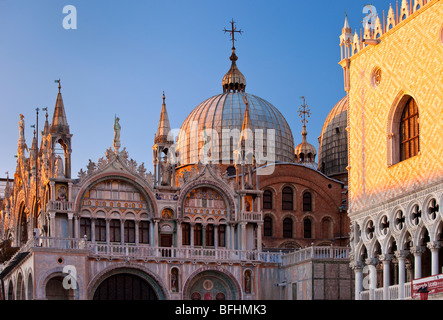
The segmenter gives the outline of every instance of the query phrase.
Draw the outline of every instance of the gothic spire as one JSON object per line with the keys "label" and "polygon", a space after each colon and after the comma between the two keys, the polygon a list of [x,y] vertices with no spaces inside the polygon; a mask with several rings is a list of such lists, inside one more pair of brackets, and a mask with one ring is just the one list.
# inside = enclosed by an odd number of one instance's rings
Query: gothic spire
{"label": "gothic spire", "polygon": [[165,101],[165,95],[163,91],[163,101],[161,111],[158,128],[155,140],[155,143],[167,143],[168,141],[168,135],[170,131],[171,130]]}
{"label": "gothic spire", "polygon": [[55,81],[55,82],[59,84],[58,88],[59,90],[56,101],[56,103],[54,111],[52,123],[50,129],[50,133],[54,133],[69,134],[69,127],[66,116],[65,111],[63,100],[61,92],[61,84],[60,79]]}

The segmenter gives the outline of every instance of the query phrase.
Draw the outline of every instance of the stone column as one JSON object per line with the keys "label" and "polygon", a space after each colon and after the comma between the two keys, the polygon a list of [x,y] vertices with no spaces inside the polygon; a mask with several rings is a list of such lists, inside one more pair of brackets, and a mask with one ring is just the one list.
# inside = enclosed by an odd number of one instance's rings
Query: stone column
{"label": "stone column", "polygon": [[49,212],[49,219],[50,219],[49,223],[50,229],[49,236],[51,237],[55,237],[55,219],[56,213],[54,212]]}
{"label": "stone column", "polygon": [[218,224],[214,224],[213,226],[214,242],[214,248],[217,249],[218,247]]}
{"label": "stone column", "polygon": [[109,244],[110,244],[110,218],[107,218],[105,219],[106,223],[106,243]]}
{"label": "stone column", "polygon": [[182,221],[179,219],[177,219],[176,222],[176,228],[177,244],[177,248],[181,248],[182,246]]}
{"label": "stone column", "polygon": [[[91,242],[94,243],[95,243],[95,220],[96,220],[95,218],[91,218]],[[81,235],[82,237],[84,236],[82,235]]]}
{"label": "stone column", "polygon": [[405,294],[404,287],[406,278],[405,275],[405,259],[407,255],[407,251],[401,250],[402,251],[397,251],[396,250],[395,255],[398,261],[398,268],[399,288],[399,299],[403,300],[405,296]]}
{"label": "stone column", "polygon": [[125,244],[124,235],[124,228],[125,220],[121,219],[123,220],[120,220],[120,241],[121,245]]}
{"label": "stone column", "polygon": [[206,229],[207,225],[206,223],[202,223],[202,234],[201,232],[202,237],[201,241],[203,249],[204,248],[206,247]]}
{"label": "stone column", "polygon": [[80,218],[78,214],[74,214],[74,237],[77,238],[82,238],[84,237],[79,235],[80,225],[79,227],[80,222]]}
{"label": "stone column", "polygon": [[68,220],[68,224],[67,228],[69,230],[67,230],[68,232],[67,237],[69,238],[73,238],[73,233],[72,235],[73,227],[73,213],[69,213],[67,214]]}
{"label": "stone column", "polygon": [[422,270],[421,265],[422,260],[421,257],[424,252],[424,247],[420,246],[414,246],[416,247],[412,247],[410,251],[414,256],[414,279],[417,279],[422,277]]}
{"label": "stone column", "polygon": [[159,221],[158,219],[154,219],[154,231],[153,229],[154,235],[153,234],[154,242],[154,247],[158,247],[159,246],[159,242],[158,225]]}
{"label": "stone column", "polygon": [[436,241],[431,242],[427,243],[427,247],[430,249],[431,253],[431,275],[436,275],[440,273],[439,268],[439,254],[440,244]]}
{"label": "stone column", "polygon": [[246,250],[246,224],[248,223],[244,222],[242,222],[240,223],[241,227],[241,250]]}
{"label": "stone column", "polygon": [[190,247],[193,248],[194,248],[194,228],[195,224],[196,223],[192,222],[190,224]]}
{"label": "stone column", "polygon": [[364,265],[362,261],[352,261],[350,265],[352,266],[350,267],[354,270],[355,278],[355,300],[359,300],[361,299],[360,294],[364,290],[363,283],[363,269]]}
{"label": "stone column", "polygon": [[379,260],[382,261],[383,267],[383,299],[386,300],[390,300],[389,294],[390,278],[390,263],[393,257],[391,254],[383,254],[379,256]]}
{"label": "stone column", "polygon": [[376,289],[377,285],[377,272],[376,265],[378,264],[378,260],[375,258],[367,258],[365,262],[368,268],[369,272],[369,284],[370,296],[370,300],[374,300],[375,299],[374,294],[374,290]]}
{"label": "stone column", "polygon": [[135,245],[138,246],[139,244],[140,239],[138,238],[140,237],[139,232],[139,225],[140,221],[139,220],[135,220],[134,222],[135,226]]}
{"label": "stone column", "polygon": [[260,253],[262,250],[262,230],[263,222],[259,222],[258,221],[256,230],[257,238],[257,249]]}

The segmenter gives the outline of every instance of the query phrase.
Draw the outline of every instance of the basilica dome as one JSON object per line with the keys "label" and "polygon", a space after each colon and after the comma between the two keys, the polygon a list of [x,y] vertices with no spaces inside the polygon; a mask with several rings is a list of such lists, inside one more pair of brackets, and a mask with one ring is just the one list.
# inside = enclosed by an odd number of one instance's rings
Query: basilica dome
{"label": "basilica dome", "polygon": [[328,176],[338,176],[347,174],[348,156],[348,142],[346,129],[347,125],[348,98],[345,96],[332,108],[325,121],[319,139],[319,170]]}
{"label": "basilica dome", "polygon": [[[214,134],[209,129],[213,130],[218,138],[218,157],[214,154],[211,158],[215,158],[221,161],[228,161],[232,162],[234,159],[233,151],[237,146],[238,141],[234,141],[229,134],[230,130],[235,129],[241,132],[246,108],[245,97],[248,102],[249,118],[250,122],[248,125],[256,135],[258,129],[262,129],[263,133],[263,152],[265,156],[269,156],[267,153],[267,134],[269,129],[275,129],[275,147],[274,154],[276,162],[294,162],[294,144],[292,132],[286,120],[277,108],[265,100],[261,98],[251,94],[243,92],[226,92],[214,96],[200,103],[189,115],[183,123],[179,132],[177,142],[177,149],[179,153],[180,166],[198,162],[197,157],[202,147],[203,143],[202,135],[206,132],[210,136]],[[228,145],[230,148],[227,152],[223,152]],[[217,142],[213,141],[211,145],[216,146]],[[215,148],[213,152],[217,152]]]}

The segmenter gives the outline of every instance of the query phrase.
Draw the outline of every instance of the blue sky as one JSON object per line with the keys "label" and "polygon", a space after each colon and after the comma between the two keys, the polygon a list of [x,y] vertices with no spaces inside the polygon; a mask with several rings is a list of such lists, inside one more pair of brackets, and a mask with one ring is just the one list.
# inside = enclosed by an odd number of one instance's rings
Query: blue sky
{"label": "blue sky", "polygon": [[[16,166],[19,113],[24,114],[26,123],[25,132],[27,144],[31,145],[33,133],[32,125],[36,122],[35,109],[48,107],[51,122],[58,89],[54,80],[61,78],[64,103],[72,136],[72,177],[76,177],[79,170],[86,167],[89,159],[96,161],[112,145],[114,115],[118,115],[122,126],[121,143],[131,157],[151,170],[153,138],[157,128],[162,100],[162,92],[165,91],[171,128],[179,128],[189,113],[202,101],[222,92],[221,81],[230,66],[229,60],[231,43],[222,30],[229,27],[232,18],[244,33],[237,37],[237,64],[247,81],[246,91],[270,102],[282,112],[291,127],[296,145],[301,142],[302,125],[297,111],[302,101],[300,97],[305,96],[312,114],[308,124],[308,141],[318,148],[318,139],[324,120],[331,109],[344,95],[342,69],[338,64],[340,57],[339,39],[346,11],[351,27],[360,31],[366,1],[354,0],[321,1],[201,0],[172,0],[158,1],[124,0],[0,0],[0,134],[1,140],[0,177],[5,177],[5,171],[12,177]],[[63,8],[72,4],[77,10],[77,30],[63,29]],[[372,3],[381,15],[383,10],[388,11],[390,1],[374,1]],[[40,111],[39,129],[44,125],[44,114]]]}

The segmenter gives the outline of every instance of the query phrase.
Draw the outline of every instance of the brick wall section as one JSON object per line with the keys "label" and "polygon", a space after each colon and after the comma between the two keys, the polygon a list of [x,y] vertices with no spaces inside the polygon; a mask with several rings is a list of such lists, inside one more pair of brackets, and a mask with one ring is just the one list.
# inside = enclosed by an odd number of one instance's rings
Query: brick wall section
{"label": "brick wall section", "polygon": [[[348,244],[348,239],[336,240],[334,235],[342,234],[348,237],[349,231],[349,220],[344,209],[340,214],[340,208],[343,199],[346,199],[346,189],[343,184],[337,180],[330,179],[318,171],[296,164],[280,164],[276,166],[273,174],[268,176],[260,176],[260,190],[271,190],[273,194],[273,205],[272,209],[263,209],[264,217],[271,216],[273,220],[273,237],[263,236],[263,243],[265,248],[303,247],[313,245],[324,245],[335,244],[344,246]],[[282,189],[287,186],[292,187],[294,196],[293,203],[293,210],[282,210]],[[293,221],[293,238],[283,238],[283,221],[286,217],[290,217]],[[303,194],[306,190],[312,193],[313,210],[309,212],[303,212]],[[311,218],[312,224],[312,238],[304,238],[304,225],[303,221],[307,217]],[[332,224],[331,231],[328,236],[324,236],[322,228],[322,221],[329,218]]]}

